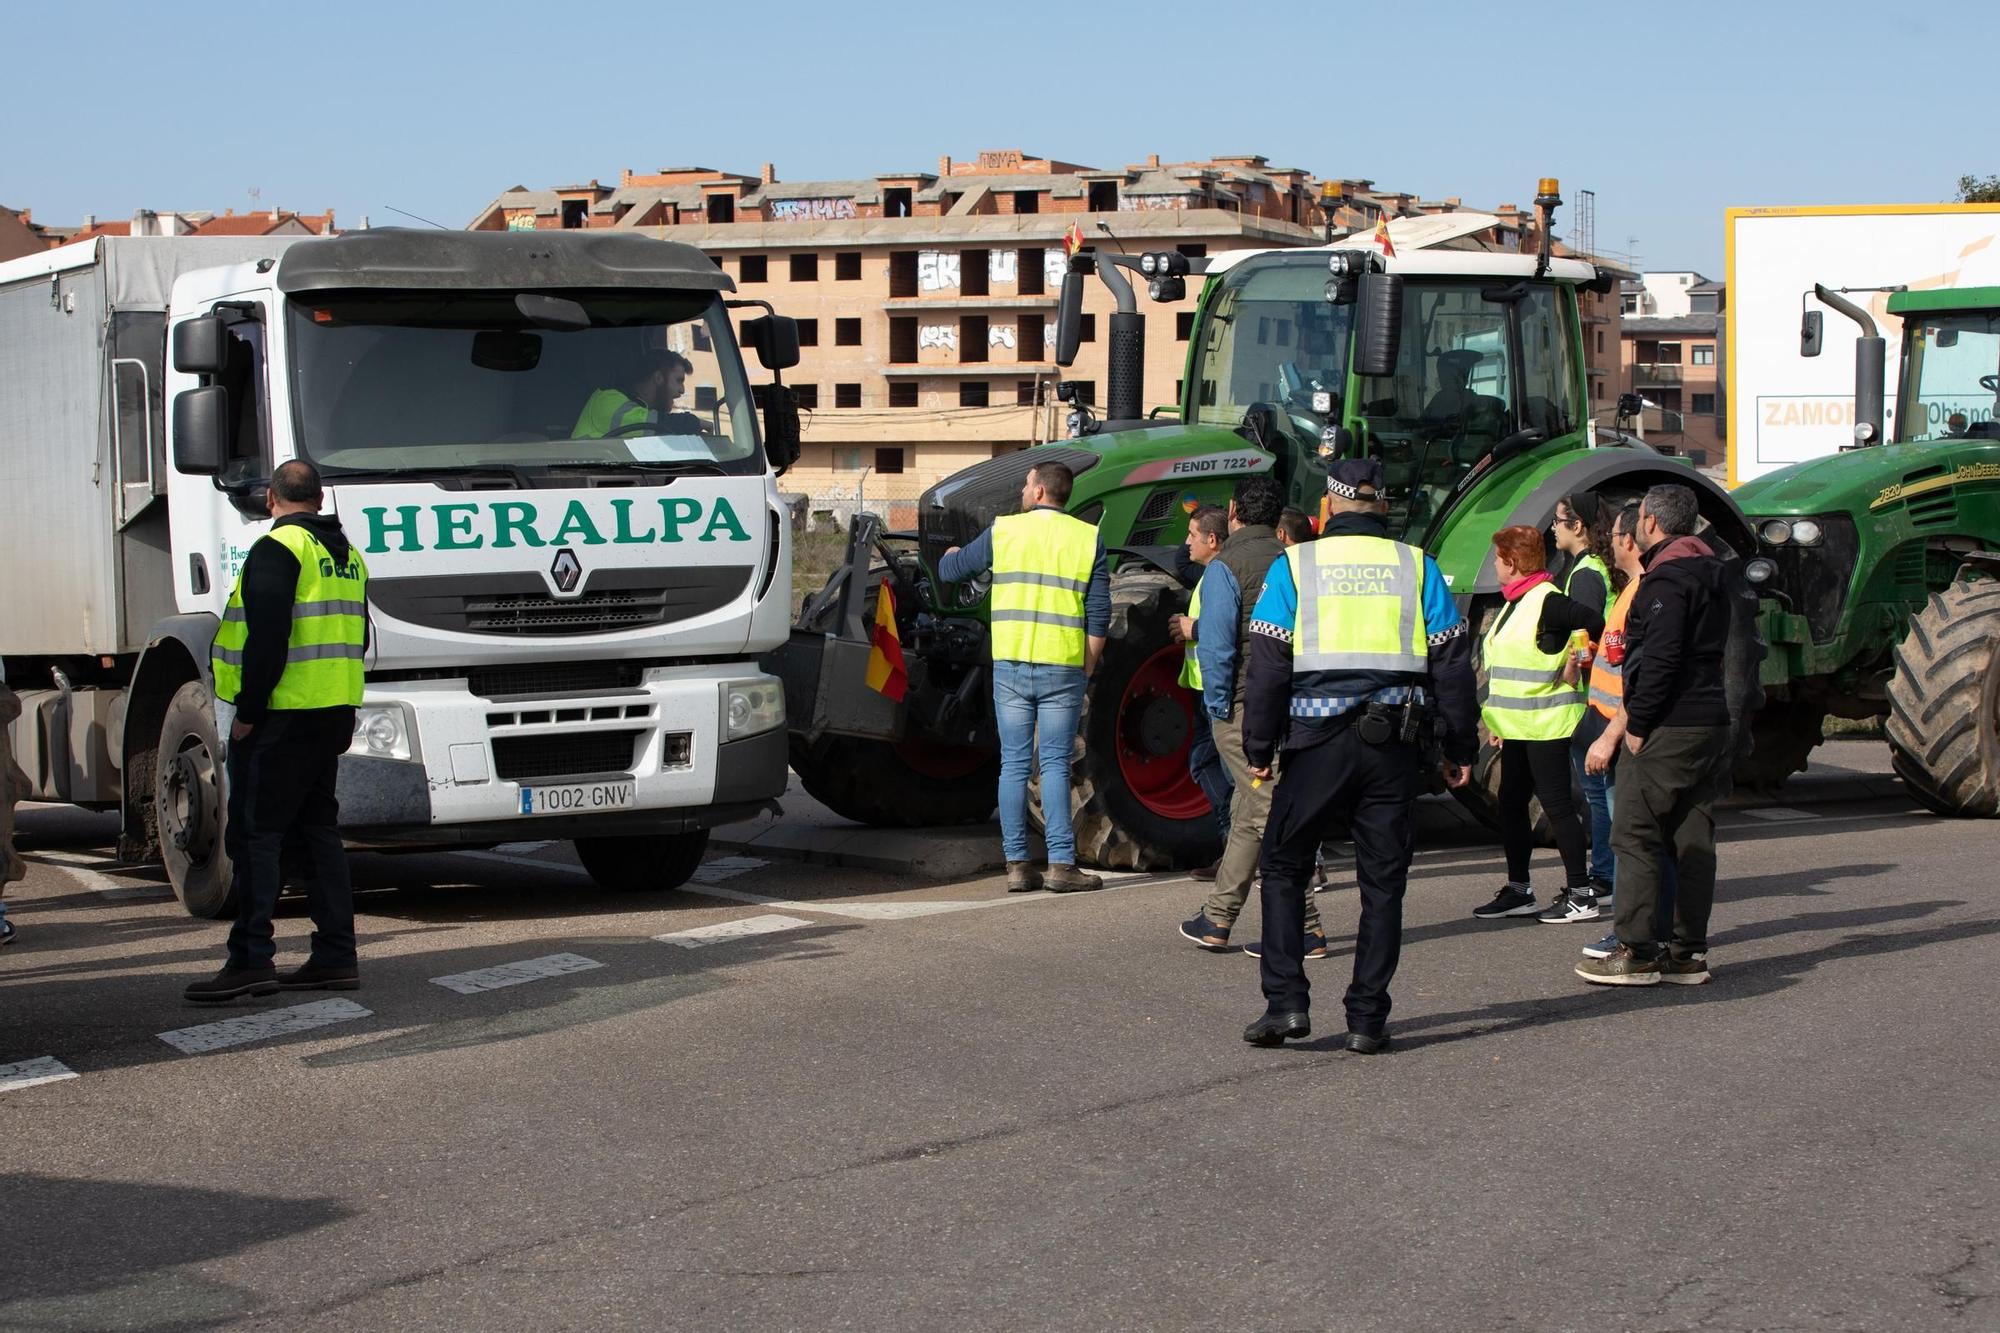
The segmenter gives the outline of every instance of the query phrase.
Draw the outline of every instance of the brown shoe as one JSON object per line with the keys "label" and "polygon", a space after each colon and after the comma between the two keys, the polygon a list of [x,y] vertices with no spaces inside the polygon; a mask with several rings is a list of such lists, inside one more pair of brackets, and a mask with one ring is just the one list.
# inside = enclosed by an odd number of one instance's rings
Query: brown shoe
{"label": "brown shoe", "polygon": [[1053,893],[1065,893],[1098,890],[1103,888],[1103,880],[1097,875],[1080,872],[1074,865],[1050,864],[1043,886]]}
{"label": "brown shoe", "polygon": [[1042,888],[1042,876],[1031,863],[1024,861],[1006,863],[1007,890],[1011,893],[1032,892]]}
{"label": "brown shoe", "polygon": [[1219,860],[1205,867],[1194,868],[1189,873],[1189,877],[1198,882],[1213,882],[1218,875],[1220,861]]}

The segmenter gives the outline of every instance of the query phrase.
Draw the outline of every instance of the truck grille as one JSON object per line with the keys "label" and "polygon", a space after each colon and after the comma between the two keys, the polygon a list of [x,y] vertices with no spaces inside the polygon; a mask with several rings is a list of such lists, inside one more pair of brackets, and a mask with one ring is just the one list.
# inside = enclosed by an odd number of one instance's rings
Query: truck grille
{"label": "truck grille", "polygon": [[472,668],[467,672],[469,692],[484,698],[515,696],[541,697],[568,694],[597,694],[638,688],[642,684],[646,663],[639,661],[591,661],[587,662],[514,664]]}
{"label": "truck grille", "polygon": [[634,766],[636,746],[647,733],[639,730],[612,731],[495,738],[492,743],[495,770],[499,778],[512,781],[630,772]]}
{"label": "truck grille", "polygon": [[574,597],[554,597],[539,574],[520,572],[477,578],[446,576],[371,580],[370,602],[382,615],[416,626],[464,633],[527,636],[581,636],[655,627],[710,614],[725,607],[749,590],[754,565],[637,569],[610,569],[586,575],[586,592]]}

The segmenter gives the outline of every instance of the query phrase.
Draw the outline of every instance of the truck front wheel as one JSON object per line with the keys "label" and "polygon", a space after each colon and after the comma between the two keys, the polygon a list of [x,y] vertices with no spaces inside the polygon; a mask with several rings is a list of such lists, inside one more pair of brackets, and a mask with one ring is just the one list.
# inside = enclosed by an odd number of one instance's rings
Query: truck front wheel
{"label": "truck front wheel", "polygon": [[618,891],[667,891],[686,884],[700,864],[710,839],[707,829],[675,834],[575,839],[574,847],[583,866],[599,886]]}
{"label": "truck front wheel", "polygon": [[196,680],[182,685],[168,704],[162,721],[154,788],[156,819],[163,858],[173,889],[189,915],[215,920],[235,913],[231,861],[224,842],[226,806],[222,748],[218,739],[209,689]]}
{"label": "truck front wheel", "polygon": [[1895,652],[1895,670],[1888,692],[1891,712],[1885,726],[1895,772],[1921,803],[1939,813],[1958,816],[1992,816],[2000,812],[2000,652],[2000,581],[1961,581],[1930,597],[1925,609],[1911,620],[1908,633]]}
{"label": "truck front wheel", "polygon": [[829,735],[813,743],[793,738],[790,763],[806,793],[843,818],[873,827],[938,827],[982,822],[992,815],[997,803],[998,755],[989,749],[948,745],[916,738],[892,742]]}

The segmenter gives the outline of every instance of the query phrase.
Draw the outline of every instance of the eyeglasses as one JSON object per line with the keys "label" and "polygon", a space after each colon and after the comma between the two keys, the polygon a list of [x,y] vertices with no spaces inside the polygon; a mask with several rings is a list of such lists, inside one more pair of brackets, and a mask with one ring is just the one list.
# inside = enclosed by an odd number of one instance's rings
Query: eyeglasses
{"label": "eyeglasses", "polygon": [[1581,519],[1575,516],[1565,517],[1559,515],[1553,520],[1552,527],[1576,527],[1581,526]]}

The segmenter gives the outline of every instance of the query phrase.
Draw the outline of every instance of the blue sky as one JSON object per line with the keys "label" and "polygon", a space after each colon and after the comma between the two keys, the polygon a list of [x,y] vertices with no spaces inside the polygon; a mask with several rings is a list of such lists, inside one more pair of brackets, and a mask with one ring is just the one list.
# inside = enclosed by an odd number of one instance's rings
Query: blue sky
{"label": "blue sky", "polygon": [[0,201],[57,224],[153,209],[335,208],[343,225],[398,222],[391,206],[459,227],[500,191],[689,163],[750,172],[771,160],[784,180],[870,175],[1007,146],[1094,166],[1256,151],[1277,163],[1479,205],[1530,201],[1538,175],[1596,191],[1599,247],[1637,250],[1646,267],[1721,270],[1723,208],[1734,205],[1949,199],[1959,174],[2000,172],[1991,93],[1977,89],[2000,45],[2000,5],[1941,0],[1886,5],[1769,3],[1535,7],[1506,1],[1263,6],[905,3],[858,6],[413,1],[170,6],[10,7],[8,127],[0,154]]}

